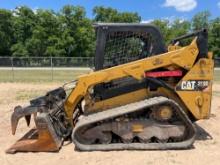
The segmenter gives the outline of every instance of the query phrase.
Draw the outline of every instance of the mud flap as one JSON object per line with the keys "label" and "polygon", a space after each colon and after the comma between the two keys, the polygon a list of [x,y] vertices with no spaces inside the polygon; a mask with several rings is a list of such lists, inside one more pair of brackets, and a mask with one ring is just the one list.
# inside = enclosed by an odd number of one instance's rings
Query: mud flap
{"label": "mud flap", "polygon": [[[8,149],[7,148],[6,153],[13,154],[20,151],[23,152],[46,152],[51,151],[51,152],[55,151],[59,151],[59,150],[61,147],[63,142],[63,138],[59,137],[56,132],[54,128],[48,113],[38,113],[35,120],[36,128],[31,130],[13,145]],[[12,127],[13,129],[13,124]]]}

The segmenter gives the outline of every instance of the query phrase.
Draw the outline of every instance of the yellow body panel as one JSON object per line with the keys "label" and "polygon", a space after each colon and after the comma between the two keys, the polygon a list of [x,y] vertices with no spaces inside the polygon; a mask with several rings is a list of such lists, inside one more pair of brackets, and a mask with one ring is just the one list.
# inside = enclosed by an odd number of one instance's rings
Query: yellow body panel
{"label": "yellow body panel", "polygon": [[85,99],[86,103],[85,108],[85,113],[92,113],[100,111],[104,111],[104,110],[120,106],[135,102],[145,99],[148,95],[148,90],[146,89],[143,89],[139,90],[125,94],[124,94],[102,101],[95,102],[95,101],[89,99]]}
{"label": "yellow body panel", "polygon": [[202,91],[177,91],[178,95],[180,96],[182,100],[191,112],[196,119],[201,119],[208,118],[210,113],[211,100],[212,94],[212,87],[213,73],[213,69],[214,65],[213,60],[209,59],[200,59],[188,73],[183,77],[182,81],[193,80],[199,80],[203,81],[204,80],[208,80],[209,83],[207,88]]}
{"label": "yellow body panel", "polygon": [[[75,88],[70,94],[65,103],[65,110],[68,118],[71,123],[72,119],[72,115],[78,103],[88,95],[88,90],[95,85],[105,82],[109,82],[116,79],[125,77],[130,76],[138,80],[144,79],[144,72],[159,68],[181,68],[189,72],[185,75],[184,80],[195,79],[199,80],[202,79],[208,80],[212,80],[213,63],[211,58],[204,59],[199,61],[198,65],[194,65],[196,59],[199,53],[195,39],[192,43],[188,46],[159,55],[136,61],[125,64],[102,70],[98,71],[79,77]],[[211,82],[210,85],[210,89],[206,93],[191,91],[193,92],[185,91],[177,91],[178,94],[186,105],[189,111],[193,114],[195,118],[200,119],[208,116],[210,107],[211,93]],[[142,99],[146,96],[146,92],[142,97],[140,94],[135,95],[133,99],[129,98],[123,101],[127,96],[132,97],[130,94],[119,96],[115,98],[109,99],[96,104],[96,108],[92,110],[103,110],[107,107],[123,104],[129,103],[129,101]],[[198,97],[202,97],[202,105],[199,109],[194,100],[193,99]],[[208,74],[202,74],[203,71],[208,72]],[[205,62],[205,64],[202,63]]]}

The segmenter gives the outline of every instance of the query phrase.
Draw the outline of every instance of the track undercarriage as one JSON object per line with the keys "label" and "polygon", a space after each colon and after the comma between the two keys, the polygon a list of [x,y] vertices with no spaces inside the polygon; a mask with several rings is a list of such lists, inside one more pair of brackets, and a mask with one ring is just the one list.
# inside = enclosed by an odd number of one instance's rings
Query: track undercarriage
{"label": "track undercarriage", "polygon": [[[81,116],[78,121],[73,131],[72,135],[72,139],[76,146],[80,150],[88,151],[97,150],[111,150],[134,149],[174,149],[187,148],[191,146],[194,141],[195,131],[193,124],[191,122],[180,107],[174,101],[161,96],[162,97],[156,97],[133,103],[94,114],[87,116]],[[160,106],[170,107],[172,114],[167,118],[163,118],[159,119],[159,116],[155,117],[155,111],[159,111],[155,107]]]}

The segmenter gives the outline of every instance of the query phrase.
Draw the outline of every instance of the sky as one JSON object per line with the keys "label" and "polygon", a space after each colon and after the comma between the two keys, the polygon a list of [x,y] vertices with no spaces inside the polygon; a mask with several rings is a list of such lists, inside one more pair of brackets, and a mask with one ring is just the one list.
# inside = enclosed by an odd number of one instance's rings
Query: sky
{"label": "sky", "polygon": [[24,5],[29,7],[35,10],[39,8],[47,9],[51,9],[55,11],[59,11],[63,6],[69,4],[74,5],[78,5],[82,6],[86,9],[87,15],[91,19],[93,16],[92,9],[96,6],[102,6],[115,8],[120,11],[137,12],[142,18],[142,22],[146,22],[150,21],[154,19],[176,19],[176,18],[189,20],[197,13],[205,10],[209,10],[213,18],[220,16],[220,0],[0,0],[0,8],[9,9],[11,10],[18,6]]}

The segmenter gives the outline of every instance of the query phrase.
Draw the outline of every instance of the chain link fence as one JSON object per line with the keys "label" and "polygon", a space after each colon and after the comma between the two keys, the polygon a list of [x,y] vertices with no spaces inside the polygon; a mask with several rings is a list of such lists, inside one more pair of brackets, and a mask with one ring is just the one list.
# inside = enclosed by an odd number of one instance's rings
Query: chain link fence
{"label": "chain link fence", "polygon": [[67,81],[72,80],[77,76],[81,74],[89,72],[90,70],[94,65],[94,58],[90,57],[0,57],[0,82],[17,81],[15,82],[24,81]]}
{"label": "chain link fence", "polygon": [[[77,76],[90,72],[94,65],[94,58],[90,57],[0,57],[0,82],[27,82],[31,82],[60,81],[64,82],[74,80]],[[220,58],[215,58],[215,66],[217,71],[218,69],[218,74],[217,78],[220,77]],[[215,76],[216,78],[216,73]]]}
{"label": "chain link fence", "polygon": [[90,57],[0,57],[0,65],[1,69],[3,67],[40,67],[92,67],[94,63],[94,58]]}
{"label": "chain link fence", "polygon": [[220,57],[217,57],[214,59],[215,63],[215,68],[218,68],[219,70],[220,66]]}

